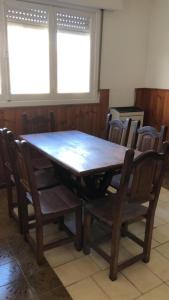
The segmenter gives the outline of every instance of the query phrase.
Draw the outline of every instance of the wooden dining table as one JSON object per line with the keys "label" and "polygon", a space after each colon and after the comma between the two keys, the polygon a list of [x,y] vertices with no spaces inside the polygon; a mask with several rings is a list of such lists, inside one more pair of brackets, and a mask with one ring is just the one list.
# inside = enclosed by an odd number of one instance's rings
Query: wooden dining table
{"label": "wooden dining table", "polygon": [[[96,194],[96,189],[98,193],[99,193],[106,188],[111,178],[114,171],[121,168],[123,164],[125,155],[127,148],[125,147],[108,141],[76,130],[69,131],[63,131],[43,133],[32,134],[22,135],[21,137],[25,140],[35,149],[41,152],[55,164],[71,174],[78,178],[82,178],[89,190],[93,190],[91,194]],[[100,180],[102,188],[96,188],[96,177],[98,183],[98,174],[102,174],[100,176],[101,180]]]}

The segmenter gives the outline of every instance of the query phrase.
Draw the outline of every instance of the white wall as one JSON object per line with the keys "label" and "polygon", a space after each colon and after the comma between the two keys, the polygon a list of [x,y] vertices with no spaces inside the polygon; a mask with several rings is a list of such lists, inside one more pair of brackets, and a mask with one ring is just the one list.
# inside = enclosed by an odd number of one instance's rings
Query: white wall
{"label": "white wall", "polygon": [[150,30],[148,50],[147,66],[146,79],[146,87],[153,88],[163,88],[169,89],[169,0],[153,0],[153,4],[152,9],[150,20]]}
{"label": "white wall", "polygon": [[147,55],[148,32],[149,26],[149,19],[151,0],[124,0],[124,8],[122,11],[106,12],[104,13],[103,34],[103,44],[101,62],[101,88],[110,88],[110,106],[122,106],[133,105],[134,101],[134,89],[137,87],[145,87],[145,75]]}
{"label": "white wall", "polygon": [[[109,10],[118,9],[122,9],[123,7],[123,0],[87,0],[36,0],[36,2],[41,3],[58,4],[60,3],[80,5],[90,7],[105,9],[111,9]],[[32,2],[32,0],[27,0],[28,2]],[[23,0],[19,0],[17,1],[21,1]]]}

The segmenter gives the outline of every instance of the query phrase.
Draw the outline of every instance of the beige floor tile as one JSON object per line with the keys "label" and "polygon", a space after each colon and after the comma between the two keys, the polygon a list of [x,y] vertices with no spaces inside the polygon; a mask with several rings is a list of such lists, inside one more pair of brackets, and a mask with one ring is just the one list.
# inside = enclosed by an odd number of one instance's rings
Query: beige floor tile
{"label": "beige floor tile", "polygon": [[130,231],[135,234],[138,234],[145,231],[145,223],[144,221],[141,221],[133,223],[128,226],[129,231]]}
{"label": "beige floor tile", "polygon": [[169,241],[169,224],[167,224],[159,226],[153,230],[153,239],[160,243],[164,243],[168,241]]}
{"label": "beige floor tile", "polygon": [[162,280],[165,281],[169,280],[169,260],[168,260],[163,256],[155,250],[152,250],[151,253],[151,257],[150,261],[146,266]]}
{"label": "beige floor tile", "polygon": [[154,228],[159,227],[157,226],[163,225],[169,222],[166,221],[166,218],[161,218],[163,217],[158,216],[158,214],[155,215],[154,224]]}
{"label": "beige floor tile", "polygon": [[67,289],[69,293],[74,300],[107,300],[109,299],[101,289],[95,282],[93,279],[89,278],[86,279],[81,281],[68,287]]}
{"label": "beige floor tile", "polygon": [[101,271],[92,276],[92,277],[96,282],[102,289],[109,298],[113,300],[130,300],[134,299],[140,295],[139,291],[121,274],[119,273],[116,281],[111,281],[109,278],[109,273],[106,269],[106,271]]}
{"label": "beige floor tile", "polygon": [[127,238],[122,238],[121,241],[121,245],[133,256],[137,255],[142,252],[142,247],[141,247],[137,244],[131,240]]}
{"label": "beige floor tile", "polygon": [[85,255],[81,249],[81,251],[77,251],[76,248],[75,248],[73,243],[71,243],[66,246],[69,248],[73,255],[75,259],[78,258],[79,258],[83,256],[85,256]]}
{"label": "beige floor tile", "polygon": [[75,258],[68,244],[63,246],[59,247],[49,250],[45,252],[45,256],[47,260],[52,267],[56,267],[63,264],[68,262],[74,260]]}
{"label": "beige floor tile", "polygon": [[156,210],[155,217],[156,215],[155,225],[157,226],[161,225],[160,223],[166,224],[164,223],[169,223],[169,214],[168,216],[169,207],[168,202],[166,206],[166,203],[162,202],[161,205],[158,205]]}
{"label": "beige floor tile", "polygon": [[105,259],[92,249],[90,254],[90,258],[98,265],[101,270],[107,269],[109,266],[109,264]]}
{"label": "beige floor tile", "polygon": [[166,189],[162,187],[160,192],[159,201],[160,202],[168,202],[169,192],[169,190]]}
{"label": "beige floor tile", "polygon": [[[67,237],[67,235],[65,231],[59,231],[57,225],[55,224],[50,224],[48,225],[47,225],[43,227],[44,237],[44,243],[48,243],[52,242],[51,243],[57,240],[62,239],[66,237]],[[31,229],[30,232],[31,235],[34,240],[35,238],[35,229]]]}
{"label": "beige floor tile", "polygon": [[168,287],[164,284],[163,284],[158,287],[147,293],[138,298],[138,300],[168,300],[169,298],[169,287]]}
{"label": "beige floor tile", "polygon": [[152,243],[151,248],[154,248],[158,246],[159,244],[160,246],[160,243],[153,239],[152,238]]}
{"label": "beige floor tile", "polygon": [[67,286],[74,283],[86,278],[89,276],[90,276],[100,270],[100,269],[89,256],[85,256],[65,264],[61,266],[54,268],[54,270],[64,285],[65,286]]}
{"label": "beige floor tile", "polygon": [[[136,255],[142,252],[142,247],[140,246],[136,243],[130,239],[128,238],[122,238],[121,241],[121,245],[132,255]],[[152,248],[154,248],[158,246],[159,245],[161,245],[158,242],[153,239],[152,240]],[[136,235],[138,237],[143,240],[144,240],[144,233],[140,233]]]}
{"label": "beige floor tile", "polygon": [[157,247],[156,250],[168,259],[169,259],[169,242],[166,243]]}
{"label": "beige floor tile", "polygon": [[138,262],[127,268],[121,271],[126,276],[126,278],[130,281],[138,288],[140,292],[144,293],[154,288],[162,283],[162,281],[154,274],[149,270],[143,262]]}
{"label": "beige floor tile", "polygon": [[[29,204],[28,205],[28,215],[30,216],[34,216],[35,214],[34,208],[33,205]],[[13,209],[15,216],[18,217],[18,208],[17,207]]]}
{"label": "beige floor tile", "polygon": [[[130,258],[131,258],[131,254],[124,248],[122,244],[120,244],[119,258],[118,259],[119,263],[120,263]],[[100,247],[109,255],[110,255],[111,244],[109,240],[108,242],[106,242],[102,243]]]}

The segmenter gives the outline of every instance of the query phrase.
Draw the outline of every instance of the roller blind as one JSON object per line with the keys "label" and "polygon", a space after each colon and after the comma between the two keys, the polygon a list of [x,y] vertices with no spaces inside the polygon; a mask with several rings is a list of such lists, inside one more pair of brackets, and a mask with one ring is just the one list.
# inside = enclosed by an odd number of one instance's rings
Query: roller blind
{"label": "roller blind", "polygon": [[13,22],[37,25],[44,25],[48,24],[48,14],[46,10],[29,8],[22,8],[6,7],[6,17],[7,21],[11,21]]}
{"label": "roller blind", "polygon": [[84,33],[88,33],[89,31],[90,22],[90,18],[86,16],[81,16],[77,14],[57,12],[56,16],[57,24],[57,29],[59,30],[74,31]]}

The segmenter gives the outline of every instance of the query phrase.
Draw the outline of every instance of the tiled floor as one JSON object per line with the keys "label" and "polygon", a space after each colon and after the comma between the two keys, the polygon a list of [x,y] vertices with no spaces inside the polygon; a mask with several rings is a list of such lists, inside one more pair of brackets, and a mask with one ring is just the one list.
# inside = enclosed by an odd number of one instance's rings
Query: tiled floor
{"label": "tiled floor", "polygon": [[[108,276],[109,270],[108,263],[95,252],[93,250],[90,255],[86,256],[81,252],[75,252],[73,245],[63,246],[57,249],[46,251],[46,258],[63,284],[74,300],[111,300],[131,300],[135,299],[142,300],[169,300],[169,190],[162,188],[156,214],[152,246],[151,259],[149,263],[145,264],[141,261],[125,269],[120,272],[117,281],[111,282]],[[121,261],[139,253],[140,247],[127,238],[122,238],[119,260]],[[135,233],[140,237],[143,237],[145,225],[143,221],[130,225],[130,230]],[[101,246],[108,252],[110,251],[110,244],[107,242]]]}
{"label": "tiled floor", "polygon": [[[132,300],[136,299],[141,300],[169,300],[169,190],[162,188],[156,214],[152,246],[151,261],[147,264],[140,262],[136,263],[120,272],[116,281],[112,282],[108,277],[109,267],[107,262],[92,250],[90,256],[85,256],[82,251],[77,253],[72,244],[70,244],[44,252],[49,265],[47,263],[40,267],[36,264],[34,256],[28,245],[23,240],[19,233],[14,221],[8,219],[7,212],[5,195],[4,190],[0,191],[0,300],[36,300],[40,299],[45,300],[68,300],[72,299],[77,300]],[[127,238],[122,238],[119,260],[121,261],[134,255],[139,253],[140,247],[135,244]],[[46,240],[53,240],[58,234],[57,226],[54,224],[45,228],[45,236]],[[137,222],[139,223],[130,225],[130,230],[142,238],[144,231],[144,222]],[[102,246],[108,253],[110,250],[110,244],[106,241]],[[164,187],[169,187],[167,180]],[[65,235],[62,231],[59,235]]]}
{"label": "tiled floor", "polygon": [[7,204],[4,190],[1,190],[0,193],[0,300],[71,300],[71,298],[59,279],[48,263],[47,263],[40,267],[37,265],[33,254],[28,244],[24,241],[22,236],[18,233],[18,229],[14,221],[8,218],[7,209]]}

